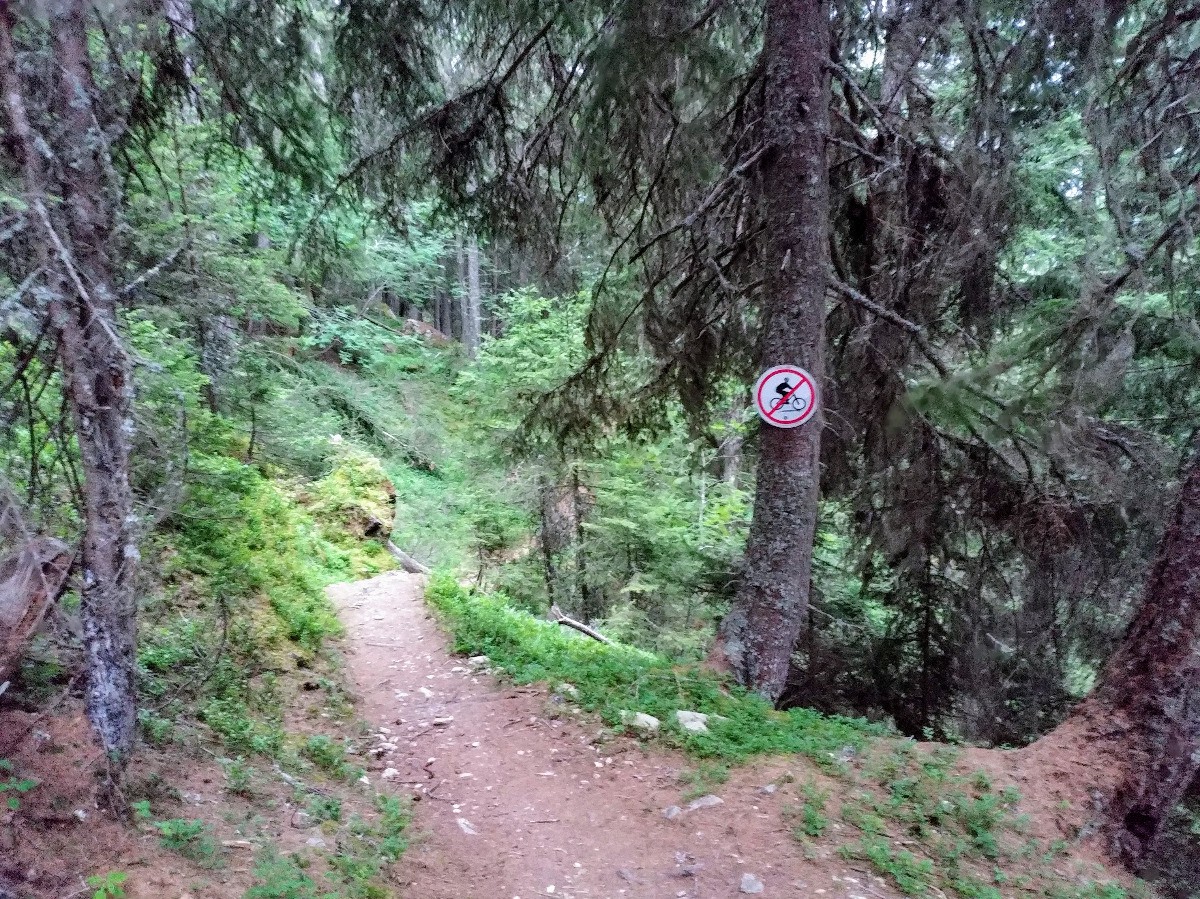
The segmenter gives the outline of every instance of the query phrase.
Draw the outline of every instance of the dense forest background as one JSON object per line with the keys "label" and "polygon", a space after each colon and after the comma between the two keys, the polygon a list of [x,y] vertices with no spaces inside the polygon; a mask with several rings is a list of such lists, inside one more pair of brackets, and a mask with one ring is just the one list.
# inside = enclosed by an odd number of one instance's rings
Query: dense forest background
{"label": "dense forest background", "polygon": [[[769,263],[782,160],[772,122],[770,37],[763,3],[345,2],[169,0],[164,4],[0,3],[6,129],[0,171],[0,520],[7,545],[38,534],[47,561],[80,541],[87,515],[108,508],[112,534],[88,527],[85,552],[107,553],[116,593],[88,597],[92,568],[72,583],[52,651],[13,673],[14,694],[33,704],[79,652],[117,660],[112,692],[136,680],[143,734],[189,714],[249,751],[272,745],[270,686],[249,660],[279,639],[311,648],[336,627],[314,598],[323,583],[387,566],[386,541],[542,615],[552,604],[612,637],[684,662],[703,659],[744,583],[762,436],[748,396],[767,343],[810,326],[769,312],[779,284]],[[871,719],[921,739],[1020,747],[1051,731],[1091,689],[1136,612],[1200,423],[1200,327],[1197,323],[1200,8],[1169,2],[915,2],[814,5],[827,31],[826,211],[815,268],[802,279],[820,300],[816,350],[824,365],[812,582],[778,704]],[[98,650],[88,605],[141,621],[139,643]],[[239,603],[268,583],[277,622],[250,622],[223,663]],[[287,516],[301,516],[310,544],[278,553],[269,571],[250,550],[273,541]],[[132,505],[89,493],[125,452]],[[395,509],[345,509],[353,486],[392,483]],[[348,513],[368,544],[340,544],[327,522]],[[115,747],[133,739],[118,710],[107,717]],[[97,372],[118,372],[116,395],[87,383]],[[1195,812],[1179,806],[1176,833],[1197,832]]]}

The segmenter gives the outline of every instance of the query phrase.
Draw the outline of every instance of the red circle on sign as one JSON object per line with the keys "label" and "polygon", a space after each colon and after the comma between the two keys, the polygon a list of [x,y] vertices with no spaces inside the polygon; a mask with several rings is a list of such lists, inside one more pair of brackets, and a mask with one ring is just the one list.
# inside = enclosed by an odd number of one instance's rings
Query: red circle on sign
{"label": "red circle on sign", "polygon": [[[773,425],[786,428],[798,427],[806,422],[815,414],[818,402],[816,385],[809,374],[801,369],[789,366],[780,366],[767,370],[760,378],[757,386],[756,403],[760,416]],[[776,376],[785,375],[796,375],[798,382],[791,390],[772,405],[764,400],[763,393],[767,386]],[[777,417],[775,413],[786,404],[791,397],[806,387],[811,400],[806,410],[797,418],[791,419]]]}

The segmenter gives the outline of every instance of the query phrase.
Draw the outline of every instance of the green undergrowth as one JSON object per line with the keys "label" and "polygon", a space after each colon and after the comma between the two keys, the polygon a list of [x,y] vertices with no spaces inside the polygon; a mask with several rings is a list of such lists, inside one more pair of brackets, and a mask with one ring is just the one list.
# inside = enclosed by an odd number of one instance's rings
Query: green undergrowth
{"label": "green undergrowth", "polygon": [[[454,639],[455,650],[466,655],[485,655],[517,683],[573,684],[572,700],[618,727],[622,710],[645,712],[661,720],[661,739],[703,759],[686,781],[691,786],[684,799],[718,788],[727,775],[727,765],[757,756],[799,754],[813,761],[841,787],[829,789],[812,781],[789,787],[791,776],[784,781],[782,816],[798,843],[810,851],[832,840],[841,857],[868,866],[908,896],[958,895],[967,899],[997,899],[1014,896],[1054,899],[1125,899],[1130,894],[1102,870],[1076,865],[1062,854],[1066,844],[1043,844],[1030,835],[1030,822],[1015,788],[996,789],[987,773],[957,774],[959,751],[948,746],[929,751],[876,725],[800,709],[781,712],[697,665],[675,665],[660,656],[620,644],[608,646],[582,637],[513,607],[503,594],[486,595],[462,587],[450,576],[440,572],[431,579],[426,599],[442,616]],[[679,708],[723,716],[726,720],[708,719],[709,734],[688,734],[674,725],[672,713]]]}
{"label": "green undergrowth", "polygon": [[[335,512],[347,508],[356,488],[364,494],[363,502],[388,503],[378,481],[343,472],[350,463],[362,467],[361,458],[344,454],[335,458],[331,472],[304,491],[230,455],[198,452],[191,460],[185,502],[155,533],[152,569],[157,573],[157,588],[145,599],[138,657],[142,703],[142,736],[153,745],[164,746],[198,720],[232,752],[277,755],[285,743],[283,721],[290,677],[308,677],[326,663],[321,654],[327,638],[340,634],[340,624],[323,590],[331,582],[369,576],[392,564],[355,535]],[[317,507],[310,512],[301,498]]]}
{"label": "green undergrowth", "polygon": [[[803,709],[776,712],[765,700],[730,685],[723,678],[696,665],[677,665],[658,655],[619,644],[608,646],[574,634],[510,606],[503,596],[485,596],[464,589],[445,573],[432,577],[426,598],[444,615],[454,638],[456,651],[469,655],[487,655],[495,665],[503,668],[517,683],[567,682],[577,687],[579,706],[599,713],[607,723],[619,726],[621,710],[644,712],[662,721],[664,739],[697,756],[741,761],[756,755],[794,753],[805,755],[824,768],[839,768],[838,757],[848,747],[863,748],[870,739],[885,734],[882,728],[863,721],[829,716]],[[726,721],[709,720],[709,734],[686,733],[674,725],[672,712],[681,709],[723,716]]]}
{"label": "green undergrowth", "polygon": [[370,816],[353,815],[343,823],[340,815],[321,817],[328,848],[283,854],[274,844],[269,844],[257,854],[254,870],[255,883],[245,895],[245,899],[385,899],[396,894],[386,884],[386,867],[400,858],[408,846],[407,831],[410,821],[409,806],[396,796],[377,795]]}
{"label": "green undergrowth", "polygon": [[[397,545],[427,565],[475,573],[478,569],[481,549],[488,545],[492,520],[511,514],[521,482],[511,480],[512,454],[500,448],[495,426],[496,403],[481,403],[477,391],[455,394],[452,388],[463,373],[464,359],[455,348],[434,346],[422,339],[332,309],[315,314],[316,334],[302,341],[291,375],[305,388],[296,392],[298,401],[345,442],[368,448],[394,487],[394,520],[392,538]],[[330,348],[338,346],[338,364],[330,363]],[[296,425],[284,428],[290,435]]]}
{"label": "green undergrowth", "polygon": [[395,564],[386,548],[395,512],[395,490],[380,461],[373,455],[355,446],[342,443],[338,447],[329,473],[298,493],[298,500],[316,524],[321,538],[338,551],[336,557],[326,556],[322,566],[330,576],[344,574],[346,579],[360,579],[394,568]]}
{"label": "green undergrowth", "polygon": [[1122,899],[1143,894],[1140,887],[1131,892],[1102,868],[1070,858],[1065,841],[1039,839],[1016,787],[997,788],[986,771],[963,773],[959,749],[946,745],[929,750],[907,740],[880,740],[845,772],[838,790],[828,791],[809,783],[797,789],[799,804],[785,804],[784,815],[796,840],[809,850],[836,837],[836,851],[842,858],[865,865],[907,895],[920,897],[955,895],[970,899],[1007,899],[1011,897],[1046,897],[1050,899]]}

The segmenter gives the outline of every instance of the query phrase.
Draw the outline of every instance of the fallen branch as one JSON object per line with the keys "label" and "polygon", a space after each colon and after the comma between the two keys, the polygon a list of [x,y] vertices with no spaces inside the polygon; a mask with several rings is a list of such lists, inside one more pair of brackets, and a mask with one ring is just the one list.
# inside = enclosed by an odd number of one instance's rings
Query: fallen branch
{"label": "fallen branch", "polygon": [[405,571],[416,574],[429,574],[431,569],[421,563],[397,547],[393,542],[389,540],[386,545],[387,549],[397,560]]}
{"label": "fallen branch", "polygon": [[189,237],[185,242],[174,250],[158,263],[118,290],[118,296],[126,297],[132,294],[149,281],[155,278],[161,273],[172,266],[184,250],[191,246],[192,241]]}
{"label": "fallen branch", "polygon": [[296,778],[284,772],[280,766],[277,764],[273,766],[276,774],[286,783],[295,789],[322,796],[327,797],[331,795],[328,791],[315,787],[311,786]]}
{"label": "fallen branch", "polygon": [[559,624],[573,629],[593,639],[608,645],[613,645],[612,641],[594,629],[563,614],[557,605],[552,605],[550,609],[550,614],[552,619]]}

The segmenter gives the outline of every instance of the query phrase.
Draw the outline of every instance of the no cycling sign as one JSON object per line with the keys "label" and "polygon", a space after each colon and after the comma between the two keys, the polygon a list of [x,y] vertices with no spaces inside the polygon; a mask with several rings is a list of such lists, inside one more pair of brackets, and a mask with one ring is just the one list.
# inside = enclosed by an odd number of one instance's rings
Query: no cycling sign
{"label": "no cycling sign", "polygon": [[781,365],[769,369],[761,375],[755,387],[754,398],[758,414],[767,424],[780,428],[789,429],[798,427],[810,420],[817,410],[818,402],[818,390],[813,376],[805,370],[793,365]]}

